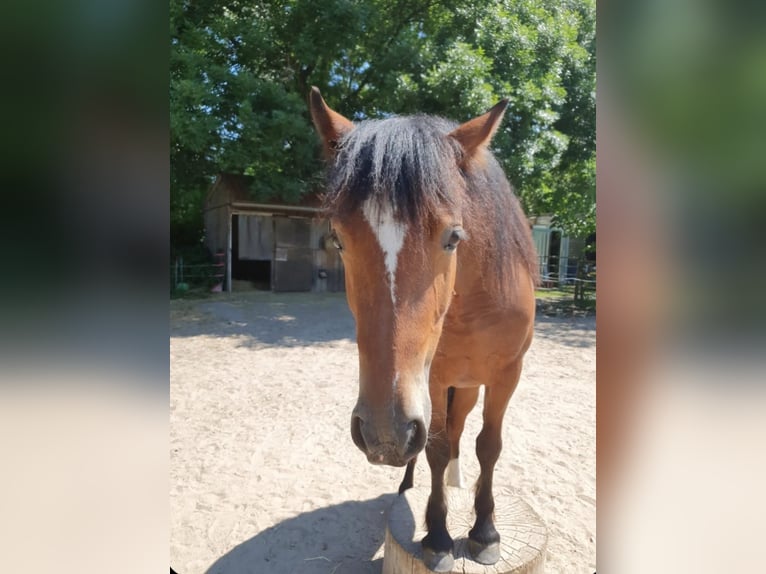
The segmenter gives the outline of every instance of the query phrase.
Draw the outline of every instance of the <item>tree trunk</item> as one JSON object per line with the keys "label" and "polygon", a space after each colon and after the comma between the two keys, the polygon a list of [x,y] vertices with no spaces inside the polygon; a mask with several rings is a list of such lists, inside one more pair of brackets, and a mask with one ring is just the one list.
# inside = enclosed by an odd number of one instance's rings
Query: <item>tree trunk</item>
{"label": "tree trunk", "polygon": [[[448,510],[448,529],[455,542],[455,563],[452,572],[464,574],[543,574],[547,540],[547,529],[541,520],[528,504],[505,489],[495,489],[495,516],[496,526],[501,538],[501,558],[495,565],[486,566],[473,561],[468,549],[467,538],[475,517],[473,506],[474,496],[471,490],[445,486]],[[411,488],[396,499],[388,514],[384,553],[383,574],[433,574],[422,561],[422,550],[420,541],[425,535],[424,515],[430,488]]]}

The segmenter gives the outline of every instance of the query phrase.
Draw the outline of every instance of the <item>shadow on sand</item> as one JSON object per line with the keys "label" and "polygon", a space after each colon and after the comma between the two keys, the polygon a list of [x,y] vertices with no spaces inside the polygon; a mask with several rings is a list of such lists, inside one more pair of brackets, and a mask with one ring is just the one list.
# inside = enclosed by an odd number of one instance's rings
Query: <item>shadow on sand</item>
{"label": "shadow on sand", "polygon": [[205,574],[292,574],[379,574],[382,569],[382,558],[372,559],[384,541],[386,515],[397,494],[386,494],[374,499],[363,501],[350,501],[304,513],[276,524],[237,546],[220,558],[207,570]]}
{"label": "shadow on sand", "polygon": [[201,335],[238,338],[240,346],[255,348],[273,347],[299,347],[339,341],[355,342],[355,325],[343,294],[269,293],[256,292],[244,294],[223,295],[215,299],[180,302],[171,305],[171,337],[191,337]]}
{"label": "shadow on sand", "polygon": [[582,348],[590,348],[595,346],[596,326],[596,316],[585,317],[553,318],[538,314],[535,323],[535,338],[546,339],[564,346]]}
{"label": "shadow on sand", "polygon": [[[238,338],[238,346],[250,348],[285,347],[302,347],[320,344],[330,344],[342,341],[354,343],[356,339],[355,324],[343,293],[322,294],[308,293],[274,293],[255,292],[227,295],[203,300],[174,302],[171,306],[171,337],[192,337],[202,335]],[[589,348],[595,345],[596,317],[548,317],[539,313],[536,317],[535,336],[571,347]]]}

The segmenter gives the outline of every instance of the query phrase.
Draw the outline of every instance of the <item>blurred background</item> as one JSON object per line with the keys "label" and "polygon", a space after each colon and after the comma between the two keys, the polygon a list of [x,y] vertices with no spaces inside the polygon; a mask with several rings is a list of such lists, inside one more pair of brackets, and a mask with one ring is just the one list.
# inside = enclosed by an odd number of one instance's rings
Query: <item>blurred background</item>
{"label": "blurred background", "polygon": [[2,152],[0,226],[0,440],[3,470],[0,474],[0,567],[3,572],[168,572],[168,246],[168,9],[158,1],[9,1],[0,6]]}
{"label": "blurred background", "polygon": [[766,358],[764,351],[764,245],[759,220],[766,206],[765,150],[766,42],[763,6],[751,3],[673,0],[599,3],[598,181],[599,230],[598,398],[599,570],[626,572],[749,572],[762,570],[758,541],[766,499],[759,485],[766,479],[766,462],[761,446],[766,436]]}
{"label": "blurred background", "polygon": [[[529,214],[555,216],[554,226],[586,241],[594,232],[593,180],[596,163],[598,216],[598,342],[599,572],[758,572],[765,467],[764,248],[760,220],[764,214],[766,63],[765,9],[760,3],[686,0],[599,3],[597,51],[591,1],[448,2],[157,2],[13,1],[3,4],[0,26],[3,50],[2,285],[0,292],[0,446],[4,459],[0,506],[3,571],[138,572],[167,569],[167,459],[168,295],[173,288],[170,270],[177,254],[197,253],[204,240],[199,208],[215,175],[229,171],[258,179],[263,197],[295,202],[315,187],[321,168],[304,103],[307,87],[315,83],[333,108],[357,120],[420,111],[464,120],[508,96],[512,102],[495,146]],[[593,90],[597,90],[597,161],[593,154]]]}

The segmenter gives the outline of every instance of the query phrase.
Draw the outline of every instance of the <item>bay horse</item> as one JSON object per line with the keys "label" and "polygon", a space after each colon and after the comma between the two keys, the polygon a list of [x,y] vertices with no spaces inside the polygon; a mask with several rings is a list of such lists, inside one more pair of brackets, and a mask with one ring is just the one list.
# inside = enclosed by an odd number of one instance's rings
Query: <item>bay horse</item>
{"label": "bay horse", "polygon": [[424,562],[432,571],[450,571],[454,565],[453,542],[446,527],[445,474],[448,485],[465,486],[459,464],[459,442],[467,415],[477,403],[480,385],[485,385],[482,429],[475,442],[481,471],[475,490],[475,523],[469,534],[469,549],[476,562],[493,565],[500,557],[499,535],[494,525],[493,472],[502,447],[501,429],[505,411],[520,378],[523,357],[533,338],[537,260],[528,222],[499,164],[487,148],[502,119],[508,101],[501,101],[485,114],[459,125],[437,117],[421,115],[353,122],[329,108],[315,86],[309,96],[310,111],[328,162],[326,205],[334,242],[343,259],[348,304],[355,320],[359,358],[359,396],[351,418],[351,438],[371,463],[407,467],[399,492],[411,487],[417,454],[425,448],[432,481],[425,519],[428,532],[422,541]]}

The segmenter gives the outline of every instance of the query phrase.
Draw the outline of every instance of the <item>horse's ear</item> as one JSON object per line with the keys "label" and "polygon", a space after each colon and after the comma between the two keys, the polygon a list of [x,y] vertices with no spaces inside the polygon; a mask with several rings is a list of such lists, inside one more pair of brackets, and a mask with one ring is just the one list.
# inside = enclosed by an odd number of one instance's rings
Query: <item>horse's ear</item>
{"label": "horse's ear", "polygon": [[465,159],[471,159],[480,150],[484,148],[488,145],[501,122],[508,103],[508,99],[503,99],[493,107],[486,113],[462,124],[448,134],[460,143],[465,153]]}
{"label": "horse's ear", "polygon": [[312,86],[309,98],[309,105],[312,119],[321,139],[326,156],[330,157],[334,156],[337,145],[342,136],[349,132],[354,128],[354,124],[345,117],[329,108],[323,99],[318,87]]}

